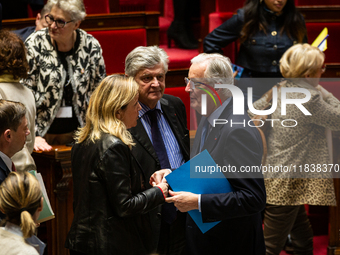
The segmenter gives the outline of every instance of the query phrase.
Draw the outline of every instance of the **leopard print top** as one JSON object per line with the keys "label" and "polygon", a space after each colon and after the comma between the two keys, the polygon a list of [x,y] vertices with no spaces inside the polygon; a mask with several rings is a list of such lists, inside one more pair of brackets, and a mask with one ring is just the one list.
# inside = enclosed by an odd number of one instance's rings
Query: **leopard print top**
{"label": "leopard print top", "polygon": [[[331,163],[330,160],[326,137],[326,128],[333,130],[340,130],[340,102],[331,94],[326,98],[322,98],[321,94],[318,90],[302,80],[289,80],[282,82],[281,90],[284,88],[307,88],[311,95],[310,101],[302,104],[312,115],[305,115],[295,104],[287,104],[286,115],[281,115],[281,93],[279,92],[277,109],[272,113],[271,119],[275,119],[273,126],[269,130],[267,134],[267,145],[268,147],[267,158],[265,165],[266,169],[282,167],[291,170],[286,172],[280,170],[274,173],[268,171],[264,173],[265,183],[267,195],[267,203],[275,205],[298,205],[307,204],[314,205],[335,206],[336,204],[332,175],[327,164]],[[286,93],[286,99],[302,99],[306,96],[302,93]],[[266,98],[262,98],[254,103],[255,109],[263,109],[266,102]],[[293,126],[297,123],[296,127],[285,127],[279,123],[286,119],[292,119],[296,121],[284,121],[284,125],[289,126]],[[255,115],[248,111],[251,118]],[[295,165],[296,173],[292,174],[294,168]]]}

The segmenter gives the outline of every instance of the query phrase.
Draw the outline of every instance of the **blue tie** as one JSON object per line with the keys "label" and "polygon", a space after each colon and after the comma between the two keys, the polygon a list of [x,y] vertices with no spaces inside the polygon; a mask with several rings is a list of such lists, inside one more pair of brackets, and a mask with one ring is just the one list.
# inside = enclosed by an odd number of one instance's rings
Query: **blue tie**
{"label": "blue tie", "polygon": [[[147,113],[149,117],[151,125],[151,131],[154,150],[155,150],[160,163],[162,169],[167,168],[171,168],[166,150],[163,139],[160,132],[158,125],[157,118],[157,109],[153,109],[155,110],[149,110]],[[173,223],[177,216],[177,214],[175,206],[174,206],[172,202],[171,204],[165,203],[162,207],[162,219],[169,224]]]}
{"label": "blue tie", "polygon": [[208,121],[209,120],[206,120],[202,129],[202,132],[200,144],[200,151],[202,151],[203,146],[207,137],[207,136],[209,129],[210,125]]}

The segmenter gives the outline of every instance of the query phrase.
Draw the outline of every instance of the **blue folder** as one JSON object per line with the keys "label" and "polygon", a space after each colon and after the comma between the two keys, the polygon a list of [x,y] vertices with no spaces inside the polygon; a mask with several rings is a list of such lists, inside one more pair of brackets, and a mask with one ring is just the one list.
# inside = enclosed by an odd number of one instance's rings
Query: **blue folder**
{"label": "blue folder", "polygon": [[[210,194],[225,193],[232,192],[233,190],[228,180],[223,175],[222,171],[217,171],[218,167],[206,149],[204,151],[197,155],[177,169],[170,174],[166,176],[166,179],[173,191],[177,192],[182,191],[191,192],[197,194]],[[202,218],[201,212],[198,210],[192,210],[188,212],[191,217],[197,225],[203,234],[219,223],[220,221],[215,222],[203,223]],[[214,170],[216,171],[207,171],[207,169]]]}

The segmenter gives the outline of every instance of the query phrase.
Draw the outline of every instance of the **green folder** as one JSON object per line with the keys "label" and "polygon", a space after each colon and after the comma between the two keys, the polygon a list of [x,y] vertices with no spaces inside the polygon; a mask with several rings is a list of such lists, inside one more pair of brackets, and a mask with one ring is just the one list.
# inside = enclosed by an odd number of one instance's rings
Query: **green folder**
{"label": "green folder", "polygon": [[51,219],[55,218],[55,216],[51,207],[49,199],[47,195],[46,189],[42,178],[41,174],[36,172],[35,170],[31,170],[30,173],[36,177],[40,185],[43,195],[43,209],[40,213],[40,215],[37,221],[39,223],[44,222]]}

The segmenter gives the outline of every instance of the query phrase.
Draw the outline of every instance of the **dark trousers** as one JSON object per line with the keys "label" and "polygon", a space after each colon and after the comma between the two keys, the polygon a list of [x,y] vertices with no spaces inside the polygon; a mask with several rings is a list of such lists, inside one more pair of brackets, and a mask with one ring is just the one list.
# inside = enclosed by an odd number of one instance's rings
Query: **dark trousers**
{"label": "dark trousers", "polygon": [[264,235],[267,255],[279,255],[285,244],[288,234],[291,234],[291,238],[294,251],[294,254],[303,255],[313,255],[313,232],[308,218],[305,209],[304,205],[294,206],[279,206],[267,204],[265,209],[264,218]]}
{"label": "dark trousers", "polygon": [[158,249],[158,255],[186,255],[186,239],[185,235],[186,213],[180,213],[178,210],[176,219],[171,225],[162,220],[160,234]]}

